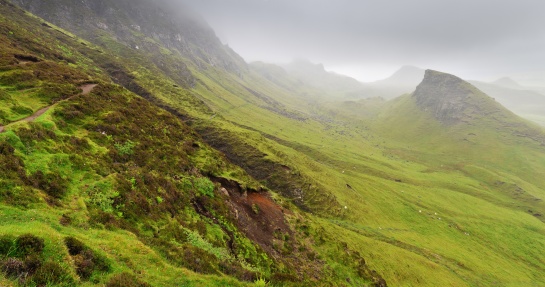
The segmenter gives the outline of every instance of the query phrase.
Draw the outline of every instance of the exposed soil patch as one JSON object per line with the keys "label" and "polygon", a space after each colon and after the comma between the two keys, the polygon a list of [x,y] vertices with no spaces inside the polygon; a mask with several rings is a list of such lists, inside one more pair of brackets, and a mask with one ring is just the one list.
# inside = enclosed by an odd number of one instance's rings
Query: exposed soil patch
{"label": "exposed soil patch", "polygon": [[270,254],[274,253],[273,244],[273,239],[281,234],[286,234],[293,235],[292,231],[286,222],[284,215],[287,211],[273,201],[268,192],[250,189],[245,191],[236,182],[221,178],[214,178],[213,180],[221,183],[224,189],[228,193],[230,201],[229,204],[232,212],[236,220],[237,227],[247,235],[252,241],[256,242],[265,250]]}
{"label": "exposed soil patch", "polygon": [[[31,122],[33,121],[54,106],[58,104],[59,103],[55,103],[55,104],[45,107],[37,111],[33,114],[27,118],[21,119],[12,123],[9,125],[21,122]],[[64,100],[68,100],[78,95],[84,95],[89,94],[92,90],[98,84],[87,84],[79,87],[81,90],[82,88],[82,93],[74,95]],[[0,126],[0,133],[4,132],[5,128],[4,126]]]}

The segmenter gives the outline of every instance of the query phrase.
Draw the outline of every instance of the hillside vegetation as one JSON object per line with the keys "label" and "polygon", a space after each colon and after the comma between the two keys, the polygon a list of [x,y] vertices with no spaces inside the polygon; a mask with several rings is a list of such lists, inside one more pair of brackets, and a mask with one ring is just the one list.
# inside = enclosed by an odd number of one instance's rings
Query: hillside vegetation
{"label": "hillside vegetation", "polygon": [[[2,54],[0,65],[0,124],[5,129],[0,135],[0,211],[1,284],[35,286],[245,286],[537,286],[545,284],[545,233],[543,201],[545,182],[540,173],[545,166],[544,130],[519,118],[474,87],[453,76],[429,70],[415,93],[388,102],[374,99],[328,105],[314,99],[335,99],[337,94],[306,85],[282,71],[264,64],[247,65],[232,51],[220,43],[209,27],[187,15],[171,15],[151,1],[134,1],[134,9],[120,9],[133,1],[44,1],[21,0],[13,1],[46,20],[24,11],[5,0],[0,0],[0,47]],[[44,107],[51,107],[36,119],[21,121]],[[95,85],[87,94],[79,88],[89,84]]]}

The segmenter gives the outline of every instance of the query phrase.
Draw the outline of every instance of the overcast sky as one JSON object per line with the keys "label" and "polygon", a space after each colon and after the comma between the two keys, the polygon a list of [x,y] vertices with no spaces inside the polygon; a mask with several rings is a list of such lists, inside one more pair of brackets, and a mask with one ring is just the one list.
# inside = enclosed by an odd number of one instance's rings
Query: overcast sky
{"label": "overcast sky", "polygon": [[327,69],[350,75],[364,81],[372,81],[387,77],[403,65],[412,65],[424,68],[431,68],[455,74],[466,79],[486,80],[491,81],[501,77],[508,76],[524,84],[545,85],[545,1],[540,0],[347,0],[177,0],[185,3],[201,14],[217,33],[218,37],[249,62],[258,60],[276,63],[288,62],[295,58],[304,58],[316,63],[322,63]]}

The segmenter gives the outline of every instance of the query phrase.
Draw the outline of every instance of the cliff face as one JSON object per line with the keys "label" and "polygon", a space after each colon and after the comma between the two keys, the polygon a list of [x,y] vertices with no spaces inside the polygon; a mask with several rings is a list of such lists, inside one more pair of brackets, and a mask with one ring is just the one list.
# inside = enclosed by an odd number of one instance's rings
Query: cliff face
{"label": "cliff face", "polygon": [[431,70],[426,70],[423,81],[418,85],[413,95],[416,100],[417,105],[425,111],[430,111],[436,119],[445,124],[454,124],[481,117],[487,114],[500,111],[501,106],[492,99],[467,82],[457,77],[452,75]]}
{"label": "cliff face", "polygon": [[[164,54],[174,53],[202,68],[209,66],[218,67],[239,74],[246,69],[245,61],[228,47],[222,44],[213,31],[203,19],[187,10],[177,9],[169,9],[172,4],[169,0],[158,0],[154,1],[140,0],[84,0],[75,2],[69,1],[13,0],[14,3],[35,14],[92,42],[99,43],[103,40],[100,35],[111,35],[117,41],[134,49],[158,55],[154,60],[159,68],[166,66],[161,60],[159,55]],[[186,84],[192,85],[194,80],[185,64],[180,61],[174,69],[184,76]],[[167,47],[170,51],[161,50],[158,44]]]}

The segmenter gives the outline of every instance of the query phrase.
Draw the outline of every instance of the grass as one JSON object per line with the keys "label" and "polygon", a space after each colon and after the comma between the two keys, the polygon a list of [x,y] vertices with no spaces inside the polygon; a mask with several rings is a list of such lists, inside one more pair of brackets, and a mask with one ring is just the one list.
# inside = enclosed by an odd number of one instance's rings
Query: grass
{"label": "grass", "polygon": [[[543,250],[543,223],[533,214],[543,209],[538,199],[543,197],[539,187],[544,185],[538,173],[543,165],[543,151],[539,144],[528,138],[515,136],[510,126],[523,124],[518,120],[498,122],[494,119],[485,119],[473,127],[454,127],[446,133],[442,126],[424,113],[418,112],[408,96],[392,102],[374,122],[357,122],[325,124],[309,120],[301,122],[258,109],[249,104],[225,104],[226,91],[221,91],[222,98],[215,101],[219,113],[228,120],[258,131],[243,137],[273,159],[289,166],[308,176],[334,195],[346,212],[342,224],[336,226],[320,223],[323,228],[339,238],[348,238],[390,284],[408,286],[461,286],[506,284],[515,286],[545,281],[540,265],[543,259],[536,250]],[[493,185],[497,181],[504,181],[523,187],[525,196],[512,194]],[[238,133],[238,127],[214,119],[214,124]],[[473,132],[478,135],[479,141],[468,142],[463,139]],[[217,95],[210,87],[213,83],[207,83],[209,98]],[[535,243],[527,249],[526,241]]]}
{"label": "grass", "polygon": [[[400,111],[411,104],[407,97],[392,103],[391,111],[378,116],[377,124],[361,123],[322,123],[311,120],[299,121],[276,114],[270,110],[257,108],[245,100],[244,91],[218,87],[214,82],[205,82],[207,89],[196,87],[202,96],[223,118],[203,118],[207,125],[219,126],[244,138],[245,142],[257,147],[271,159],[279,162],[306,176],[334,195],[349,225],[363,226],[374,232],[355,235],[352,228],[342,231],[329,225],[334,234],[343,234],[342,238],[349,238],[368,261],[390,284],[409,286],[431,286],[444,285],[459,286],[509,284],[516,286],[544,281],[543,271],[538,267],[543,260],[536,250],[543,250],[542,246],[525,247],[524,241],[543,242],[543,227],[539,219],[527,212],[534,203],[507,195],[492,184],[498,179],[527,186],[527,192],[540,198],[541,177],[536,173],[544,163],[541,148],[524,138],[517,138],[508,133],[494,132],[494,121],[480,123],[480,127],[473,128],[483,139],[477,145],[463,140],[473,130],[461,129],[447,136],[431,117],[419,116],[414,107]],[[251,131],[241,130],[239,126],[250,127]],[[326,205],[329,210],[337,208]],[[427,215],[422,217],[420,210]]]}
{"label": "grass", "polygon": [[[241,285],[231,279],[209,276],[198,275],[189,271],[166,264],[160,255],[145,245],[132,234],[121,230],[113,231],[91,229],[85,232],[78,228],[64,227],[58,223],[58,218],[49,212],[46,216],[39,216],[44,212],[40,210],[20,210],[2,206],[0,211],[3,219],[0,225],[3,234],[17,235],[31,233],[46,239],[44,253],[44,257],[51,258],[56,261],[63,262],[69,255],[63,240],[64,236],[76,236],[90,246],[96,247],[113,262],[111,274],[126,272],[137,272],[139,278],[149,282],[154,282],[159,286],[167,286],[181,282],[187,286],[207,286],[205,282],[219,285],[226,284],[237,286]],[[105,282],[108,278],[105,274],[94,278],[99,281],[93,283]]]}
{"label": "grass", "polygon": [[[409,95],[387,103],[358,103],[375,105],[358,118],[347,117],[358,112],[350,105],[335,103],[332,108],[305,100],[317,91],[306,87],[294,88],[292,82],[271,81],[241,67],[239,74],[186,58],[184,54],[161,47],[160,41],[146,41],[157,46],[162,58],[187,67],[193,78],[182,78],[156,63],[154,51],[136,51],[118,42],[105,32],[93,40],[100,48],[58,35],[58,30],[47,30],[40,34],[31,32],[38,24],[10,10],[0,21],[1,28],[15,31],[13,36],[1,36],[2,43],[18,43],[26,53],[35,54],[71,77],[72,85],[91,80],[101,84],[88,96],[61,103],[31,124],[15,125],[0,135],[0,140],[15,148],[14,153],[0,156],[8,162],[23,162],[3,171],[1,182],[14,188],[2,190],[0,233],[16,235],[33,232],[46,240],[45,257],[61,263],[77,279],[63,240],[67,236],[73,236],[111,261],[111,271],[87,282],[77,281],[84,286],[103,284],[123,271],[155,286],[251,286],[268,282],[270,286],[329,285],[370,286],[379,274],[391,286],[528,286],[545,283],[545,237],[543,195],[543,147],[532,137],[542,132],[505,112],[448,128],[420,109]],[[252,242],[239,226],[217,184],[210,185],[218,176],[236,182],[243,191],[269,189],[284,210],[292,232],[293,244],[282,242],[284,248],[294,247],[294,255],[264,252],[257,242]],[[62,197],[55,200],[42,189],[26,181],[39,170],[68,180]],[[34,110],[41,103],[31,96],[32,91],[6,84],[2,88],[12,99]],[[209,260],[210,265],[191,264],[184,253],[168,253],[179,249]],[[37,90],[49,82],[59,86],[58,75],[50,75],[40,83],[28,82]],[[239,262],[229,275],[220,272],[221,263]],[[27,69],[18,67],[6,56],[1,64],[17,71]],[[203,185],[184,184],[183,179],[203,179]],[[110,83],[110,78],[148,100]],[[1,44],[6,55],[13,53],[8,44]],[[67,65],[58,59],[59,54],[74,63]],[[12,111],[2,108],[12,121]],[[155,106],[174,112],[177,118]],[[0,284],[12,284],[3,277]]]}

